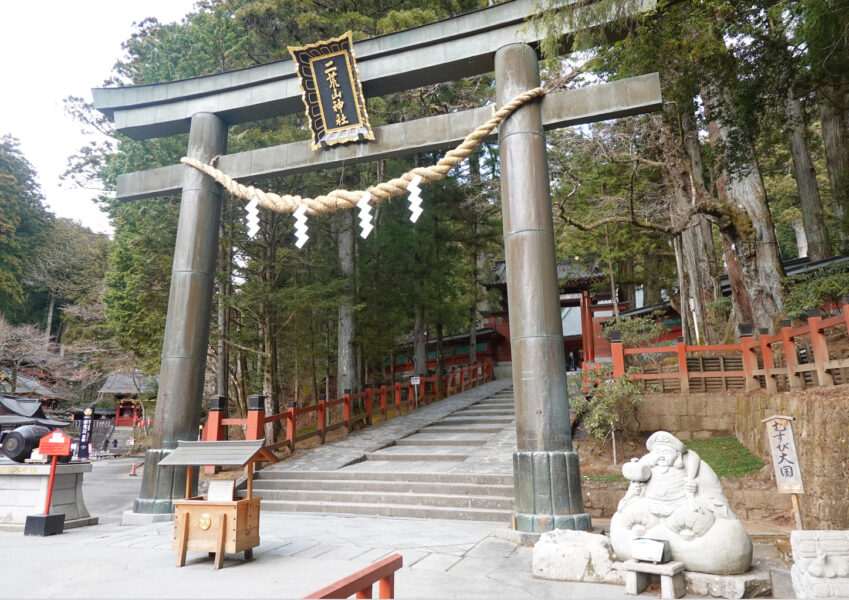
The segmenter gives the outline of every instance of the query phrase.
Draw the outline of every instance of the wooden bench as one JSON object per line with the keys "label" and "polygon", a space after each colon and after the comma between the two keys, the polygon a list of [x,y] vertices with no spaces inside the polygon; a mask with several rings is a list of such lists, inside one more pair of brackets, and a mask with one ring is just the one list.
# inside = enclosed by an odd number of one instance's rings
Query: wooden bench
{"label": "wooden bench", "polygon": [[652,575],[659,575],[661,584],[661,598],[665,600],[680,598],[685,594],[685,584],[683,575],[684,563],[676,561],[658,564],[638,561],[631,559],[623,562],[623,567],[626,571],[625,588],[625,593],[631,595],[638,595],[646,589],[650,581]]}

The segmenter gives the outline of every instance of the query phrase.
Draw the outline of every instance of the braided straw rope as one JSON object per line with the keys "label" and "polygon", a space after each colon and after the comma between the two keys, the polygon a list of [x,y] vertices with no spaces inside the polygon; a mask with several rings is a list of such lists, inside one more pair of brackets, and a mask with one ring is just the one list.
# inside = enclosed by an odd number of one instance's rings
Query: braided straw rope
{"label": "braided straw rope", "polygon": [[[500,109],[485,123],[477,128],[464,139],[462,143],[448,153],[433,166],[416,168],[403,174],[399,177],[370,187],[366,190],[375,201],[383,201],[405,193],[408,185],[417,174],[424,184],[445,178],[452,168],[467,158],[494,129],[508,116],[523,104],[546,93],[546,89],[541,86],[518,95]],[[259,206],[271,210],[283,213],[293,213],[302,203],[307,206],[307,214],[315,215],[354,207],[363,195],[363,191],[353,191],[337,189],[315,198],[305,198],[295,195],[279,195],[239,183],[223,172],[213,166],[188,157],[182,157],[181,162],[202,171],[219,183],[233,195],[249,201],[256,199]]]}

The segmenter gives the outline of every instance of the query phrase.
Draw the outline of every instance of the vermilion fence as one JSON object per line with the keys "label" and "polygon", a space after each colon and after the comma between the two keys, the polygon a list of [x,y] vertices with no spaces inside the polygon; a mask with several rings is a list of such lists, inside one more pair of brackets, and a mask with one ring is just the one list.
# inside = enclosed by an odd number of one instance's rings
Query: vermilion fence
{"label": "vermilion fence", "polygon": [[[847,296],[839,314],[824,319],[819,309],[808,310],[808,321],[805,326],[793,328],[789,321],[784,321],[779,334],[769,335],[763,330],[756,335],[751,326],[741,326],[740,343],[723,345],[686,345],[680,338],[675,346],[640,348],[624,348],[616,333],[612,337],[611,349],[614,377],[624,375],[630,366],[637,368],[628,375],[631,379],[644,381],[662,391],[692,392],[736,389],[777,391],[849,383],[849,296]],[[654,366],[645,366],[646,355],[657,355]],[[628,360],[630,356],[641,357],[645,360]],[[663,354],[671,354],[671,360],[663,360]]]}
{"label": "vermilion fence", "polygon": [[226,402],[213,402],[202,435],[204,440],[215,441],[226,439],[226,427],[231,425],[245,427],[245,439],[251,440],[264,439],[264,424],[280,421],[286,431],[285,439],[267,447],[273,449],[286,448],[293,453],[297,443],[315,437],[323,444],[329,431],[343,427],[349,432],[355,422],[362,421],[371,426],[374,416],[380,415],[381,420],[386,420],[388,408],[393,407],[396,415],[401,414],[403,409],[410,411],[440,399],[478,386],[492,379],[492,360],[487,358],[483,361],[456,369],[446,374],[441,382],[437,382],[437,376],[421,377],[417,391],[410,380],[368,389],[356,394],[346,393],[340,398],[328,401],[322,400],[312,405],[300,407],[290,407],[278,414],[265,415],[264,396],[249,396],[248,413],[246,418],[226,418]]}
{"label": "vermilion fence", "polygon": [[316,591],[305,597],[309,599],[345,599],[353,595],[357,598],[373,598],[373,584],[378,583],[378,599],[390,599],[395,597],[394,590],[394,573],[403,567],[403,557],[399,554],[394,554],[321,589]]}

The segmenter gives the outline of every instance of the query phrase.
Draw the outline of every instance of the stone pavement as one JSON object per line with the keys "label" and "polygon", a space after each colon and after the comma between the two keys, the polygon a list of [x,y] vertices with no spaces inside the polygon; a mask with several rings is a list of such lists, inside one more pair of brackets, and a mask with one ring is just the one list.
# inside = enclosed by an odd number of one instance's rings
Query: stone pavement
{"label": "stone pavement", "polygon": [[[241,555],[227,555],[223,569],[215,571],[207,554],[188,552],[186,567],[175,568],[176,554],[171,548],[173,528],[170,522],[128,527],[118,525],[121,512],[130,507],[138,490],[137,479],[127,476],[131,459],[96,461],[83,490],[92,515],[100,517],[100,525],[69,530],[61,535],[42,538],[0,532],[0,598],[299,598],[397,551],[404,557],[404,566],[396,575],[396,597],[404,598],[625,598],[624,586],[538,580],[531,576],[532,549],[504,539],[506,523],[413,518],[390,518],[368,515],[262,512],[260,528],[261,545],[254,550],[254,561],[244,562]],[[497,381],[314,450],[281,465],[284,469],[324,470],[339,469],[366,453],[378,451],[436,421],[509,387],[510,381]],[[506,429],[488,438],[481,460],[497,473],[507,465],[500,460],[485,462],[485,455],[512,453],[510,434]],[[790,596],[785,587],[777,597]]]}
{"label": "stone pavement", "polygon": [[261,546],[255,549],[253,561],[244,562],[239,555],[228,555],[221,570],[215,571],[206,553],[188,553],[186,567],[175,568],[176,553],[170,549],[173,525],[166,523],[128,527],[101,525],[76,529],[48,538],[26,537],[21,534],[0,533],[0,598],[299,598],[396,551],[404,557],[404,566],[396,575],[397,598],[624,598],[624,586],[538,581],[531,577],[531,549],[492,536],[499,527],[491,523],[417,519],[389,519],[376,517],[305,514],[263,513],[261,520]]}

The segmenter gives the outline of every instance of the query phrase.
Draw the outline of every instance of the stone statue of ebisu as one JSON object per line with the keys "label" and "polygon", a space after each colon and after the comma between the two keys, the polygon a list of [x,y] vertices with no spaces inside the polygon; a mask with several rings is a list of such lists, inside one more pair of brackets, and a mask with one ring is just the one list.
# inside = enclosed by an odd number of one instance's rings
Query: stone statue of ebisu
{"label": "stone statue of ebisu", "polygon": [[631,540],[640,537],[669,540],[673,560],[684,562],[687,570],[718,574],[737,574],[745,572],[751,567],[752,543],[742,524],[732,511],[715,473],[695,452],[689,451],[684,444],[667,431],[657,431],[647,441],[648,454],[623,465],[622,473],[631,483],[611,521],[610,534],[612,544],[617,557],[622,560],[631,559]]}

